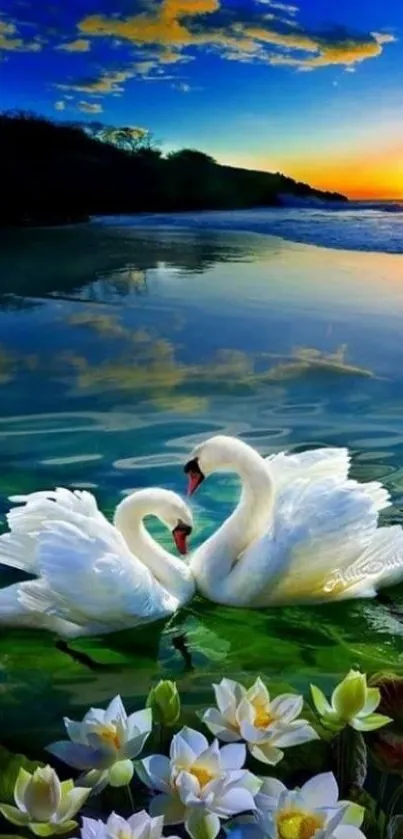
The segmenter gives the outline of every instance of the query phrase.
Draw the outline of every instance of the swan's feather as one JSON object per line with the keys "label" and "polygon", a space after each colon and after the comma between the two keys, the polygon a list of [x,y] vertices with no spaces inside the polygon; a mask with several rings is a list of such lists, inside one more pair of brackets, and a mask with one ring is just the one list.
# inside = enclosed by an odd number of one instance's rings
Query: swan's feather
{"label": "swan's feather", "polygon": [[70,522],[48,522],[38,538],[37,553],[38,571],[44,584],[39,590],[35,583],[27,584],[22,594],[22,601],[31,608],[37,608],[37,597],[41,598],[42,604],[55,615],[71,622],[85,625],[90,621],[117,628],[166,616],[175,610],[176,602],[152,576],[150,572],[130,551],[120,533],[106,520],[87,518],[80,528]]}
{"label": "swan's feather", "polygon": [[[388,502],[388,493],[378,484],[363,484],[350,480],[343,482],[337,477],[312,481],[301,478],[283,489],[275,505],[271,530],[246,551],[241,561],[244,573],[256,580],[270,579],[254,596],[252,605],[259,606],[281,603],[325,601],[355,596],[373,596],[380,581],[384,584],[388,573],[388,549],[396,552],[403,543],[400,527],[377,530],[378,513]],[[369,574],[367,566],[359,566],[365,557],[377,558],[377,572]],[[400,577],[403,575],[403,550],[400,563]],[[396,565],[393,572],[394,579],[399,575]]]}
{"label": "swan's feather", "polygon": [[95,497],[87,491],[73,491],[63,488],[57,488],[56,490],[36,492],[26,495],[11,496],[10,500],[15,503],[21,505],[10,510],[6,517],[10,532],[0,536],[0,563],[34,574],[38,572],[36,557],[36,541],[39,534],[47,522],[58,520],[63,521],[68,521],[78,524],[85,519],[105,520],[103,515],[98,508]]}
{"label": "swan's feather", "polygon": [[291,454],[284,452],[267,457],[266,461],[277,492],[281,492],[289,484],[300,478],[315,480],[328,477],[337,478],[341,481],[346,481],[349,473],[351,457],[347,448],[329,448],[311,450],[295,454]]}
{"label": "swan's feather", "polygon": [[13,584],[0,590],[0,625],[24,627],[38,629],[45,629],[67,638],[73,638],[83,634],[81,627],[57,617],[50,606],[49,597],[49,592],[44,592],[44,584],[40,581]]}

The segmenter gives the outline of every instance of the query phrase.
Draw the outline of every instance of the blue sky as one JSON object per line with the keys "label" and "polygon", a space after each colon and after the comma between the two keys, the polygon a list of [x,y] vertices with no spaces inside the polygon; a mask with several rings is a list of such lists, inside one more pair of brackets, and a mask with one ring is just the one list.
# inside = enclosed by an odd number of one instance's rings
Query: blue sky
{"label": "blue sky", "polygon": [[0,25],[1,72],[0,107],[32,110],[59,120],[100,120],[108,124],[137,126],[151,130],[164,149],[188,146],[203,149],[222,162],[284,172],[323,187],[341,189],[351,195],[397,197],[403,194],[403,46],[403,4],[398,0],[246,0],[77,0],[40,3],[36,0],[1,0]]}

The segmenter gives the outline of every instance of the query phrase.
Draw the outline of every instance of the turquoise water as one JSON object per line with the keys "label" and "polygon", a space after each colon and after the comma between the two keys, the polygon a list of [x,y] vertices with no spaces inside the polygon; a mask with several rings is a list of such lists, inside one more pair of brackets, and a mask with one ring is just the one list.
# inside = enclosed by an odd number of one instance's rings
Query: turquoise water
{"label": "turquoise water", "polygon": [[[381,479],[393,496],[393,506],[383,517],[389,523],[402,521],[403,487],[403,371],[401,363],[402,276],[400,256],[317,248],[250,233],[206,230],[94,225],[72,228],[8,233],[0,248],[0,513],[8,511],[8,495],[62,485],[93,490],[107,515],[127,491],[154,484],[185,492],[182,465],[195,442],[217,432],[238,435],[266,454],[324,445],[349,446],[353,456],[353,476],[361,480]],[[7,726],[2,742],[11,748],[24,748],[28,737],[32,751],[61,736],[61,716],[80,717],[91,704],[102,704],[119,691],[130,707],[140,706],[152,681],[165,675],[177,678],[187,709],[207,703],[211,683],[225,673],[247,680],[260,673],[272,682],[305,691],[312,680],[327,689],[355,663],[371,672],[386,666],[403,672],[403,625],[378,603],[362,602],[311,608],[287,608],[263,612],[225,609],[196,599],[171,628],[156,625],[146,631],[75,642],[72,647],[91,658],[75,660],[55,648],[51,635],[11,630],[0,634],[0,703]],[[196,523],[192,545],[197,544],[227,516],[236,502],[238,487],[232,476],[210,477],[194,501]],[[3,568],[0,578],[5,585],[17,577]],[[170,536],[152,526],[168,546]],[[402,595],[397,589],[392,595],[403,603]]]}

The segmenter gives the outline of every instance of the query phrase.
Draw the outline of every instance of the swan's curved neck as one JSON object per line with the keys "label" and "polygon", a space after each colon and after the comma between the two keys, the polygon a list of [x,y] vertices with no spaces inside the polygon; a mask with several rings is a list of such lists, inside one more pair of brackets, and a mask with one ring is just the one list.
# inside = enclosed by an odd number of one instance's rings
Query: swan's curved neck
{"label": "swan's curved neck", "polygon": [[114,524],[124,538],[130,550],[151,572],[158,583],[180,602],[187,600],[193,591],[192,575],[187,564],[170,553],[149,534],[143,522],[144,518],[150,514],[162,518],[159,514],[159,498],[157,492],[154,494],[140,491],[134,493],[123,500],[116,509],[114,517]]}
{"label": "swan's curved neck", "polygon": [[232,568],[244,550],[268,529],[271,523],[273,502],[273,487],[268,468],[263,458],[253,449],[241,441],[235,439],[226,441],[226,450],[222,458],[222,462],[217,464],[217,470],[223,469],[237,473],[242,481],[242,490],[240,500],[234,512],[224,523],[195,553],[191,565],[194,574],[204,594],[215,591],[220,581],[227,580]]}

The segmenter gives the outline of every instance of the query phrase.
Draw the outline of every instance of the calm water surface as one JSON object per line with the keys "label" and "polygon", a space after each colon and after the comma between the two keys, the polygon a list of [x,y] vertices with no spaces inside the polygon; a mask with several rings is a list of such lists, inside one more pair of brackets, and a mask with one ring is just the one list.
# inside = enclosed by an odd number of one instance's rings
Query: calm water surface
{"label": "calm water surface", "polygon": [[[401,334],[403,307],[401,256],[322,249],[249,233],[156,227],[107,226],[95,224],[76,228],[8,233],[0,247],[0,513],[8,511],[7,495],[62,485],[93,490],[108,515],[126,492],[154,483],[184,492],[182,464],[194,443],[215,433],[237,434],[264,453],[325,445],[349,446],[353,455],[353,477],[364,480],[381,479],[393,495],[393,506],[384,517],[388,523],[403,520],[403,378]],[[305,690],[312,679],[326,689],[354,663],[371,672],[387,665],[403,672],[403,626],[380,605],[365,602],[312,608],[285,608],[261,613],[226,609],[196,600],[177,617],[177,626],[77,642],[73,645],[99,665],[95,671],[55,649],[53,639],[46,634],[10,630],[0,635],[0,686],[2,715],[7,721],[6,745],[23,748],[27,736],[34,747],[61,737],[60,716],[80,717],[90,704],[102,703],[119,691],[130,707],[139,706],[152,680],[168,675],[177,679],[188,707],[206,704],[210,684],[226,673],[246,680],[259,672],[275,683]],[[214,476],[205,483],[194,504],[197,521],[192,544],[197,545],[231,512],[239,487],[231,476]],[[173,643],[180,629],[186,638],[187,654]],[[0,572],[4,584],[17,579],[9,569]],[[170,546],[169,537],[153,524],[152,529]],[[393,592],[403,604],[403,593]]]}

